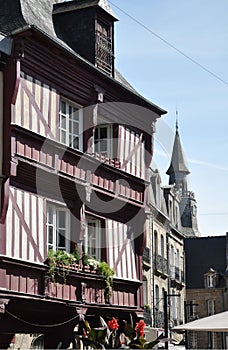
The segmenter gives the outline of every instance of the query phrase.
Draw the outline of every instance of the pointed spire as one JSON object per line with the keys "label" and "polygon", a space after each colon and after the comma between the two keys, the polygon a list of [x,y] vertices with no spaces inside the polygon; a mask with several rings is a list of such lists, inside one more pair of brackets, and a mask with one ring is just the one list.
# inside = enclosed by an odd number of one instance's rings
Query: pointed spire
{"label": "pointed spire", "polygon": [[186,163],[182,146],[178,130],[179,129],[178,122],[178,113],[176,110],[176,133],[173,148],[170,166],[166,173],[166,174],[171,175],[171,173],[175,177],[179,174],[186,175],[190,174],[190,172],[186,164]]}
{"label": "pointed spire", "polygon": [[176,133],[178,133],[179,126],[178,123],[178,111],[176,108]]}

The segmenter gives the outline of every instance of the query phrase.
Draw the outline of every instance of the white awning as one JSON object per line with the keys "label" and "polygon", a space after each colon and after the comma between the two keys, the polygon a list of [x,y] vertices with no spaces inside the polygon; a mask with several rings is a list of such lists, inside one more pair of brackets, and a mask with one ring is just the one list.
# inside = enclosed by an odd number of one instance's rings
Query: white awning
{"label": "white awning", "polygon": [[197,331],[218,332],[228,332],[228,311],[227,311],[220,313],[207,317],[195,320],[191,322],[181,325],[172,328],[173,331]]}

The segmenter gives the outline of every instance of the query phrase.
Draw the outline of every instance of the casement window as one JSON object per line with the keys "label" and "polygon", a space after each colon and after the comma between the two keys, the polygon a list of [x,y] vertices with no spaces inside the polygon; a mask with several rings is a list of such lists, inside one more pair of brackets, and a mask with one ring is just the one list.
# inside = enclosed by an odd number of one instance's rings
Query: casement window
{"label": "casement window", "polygon": [[99,260],[101,259],[101,220],[98,219],[92,216],[86,215],[85,228],[85,230],[83,242],[83,250],[87,255],[95,258]]}
{"label": "casement window", "polygon": [[74,149],[81,150],[81,152],[83,147],[82,136],[82,109],[78,106],[65,100],[61,99],[60,103],[59,120],[59,141],[64,144]]}
{"label": "casement window", "polygon": [[104,124],[100,125],[97,125],[95,129],[94,144],[94,149],[96,153],[102,154],[107,157],[112,158],[112,152],[113,154],[112,145],[113,140],[112,133],[112,125],[108,124]]}
{"label": "casement window", "polygon": [[70,213],[68,209],[63,207],[52,204],[47,204],[47,234],[48,250],[51,249],[55,251],[58,250],[63,250],[69,252],[70,248]]}

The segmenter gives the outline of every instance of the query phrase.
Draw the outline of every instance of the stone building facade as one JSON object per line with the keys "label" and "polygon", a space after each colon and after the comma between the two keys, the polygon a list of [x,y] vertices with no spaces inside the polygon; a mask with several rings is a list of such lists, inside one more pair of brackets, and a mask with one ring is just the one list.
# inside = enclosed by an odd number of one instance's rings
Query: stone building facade
{"label": "stone building facade", "polygon": [[[227,300],[228,302],[227,287],[228,283],[227,268],[228,263],[227,259],[228,245],[228,235],[226,236],[205,237],[197,238],[185,238],[186,265],[186,302],[185,306],[186,312],[186,321],[189,322],[197,318],[201,318],[205,317],[228,310]],[[205,332],[188,332],[187,337],[187,348],[194,349],[205,349],[209,348],[214,349],[223,349],[225,346],[225,335],[221,333]]]}

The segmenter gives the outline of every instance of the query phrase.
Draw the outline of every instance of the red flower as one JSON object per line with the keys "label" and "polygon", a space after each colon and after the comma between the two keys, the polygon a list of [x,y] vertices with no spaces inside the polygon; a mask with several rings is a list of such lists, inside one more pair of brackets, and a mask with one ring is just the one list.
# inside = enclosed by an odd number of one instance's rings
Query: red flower
{"label": "red flower", "polygon": [[118,330],[119,326],[118,321],[117,319],[113,317],[112,320],[108,321],[108,326],[110,330]]}
{"label": "red flower", "polygon": [[136,323],[135,331],[139,334],[139,337],[143,337],[145,333],[144,330],[146,325],[144,321],[145,320],[140,320],[140,321]]}

